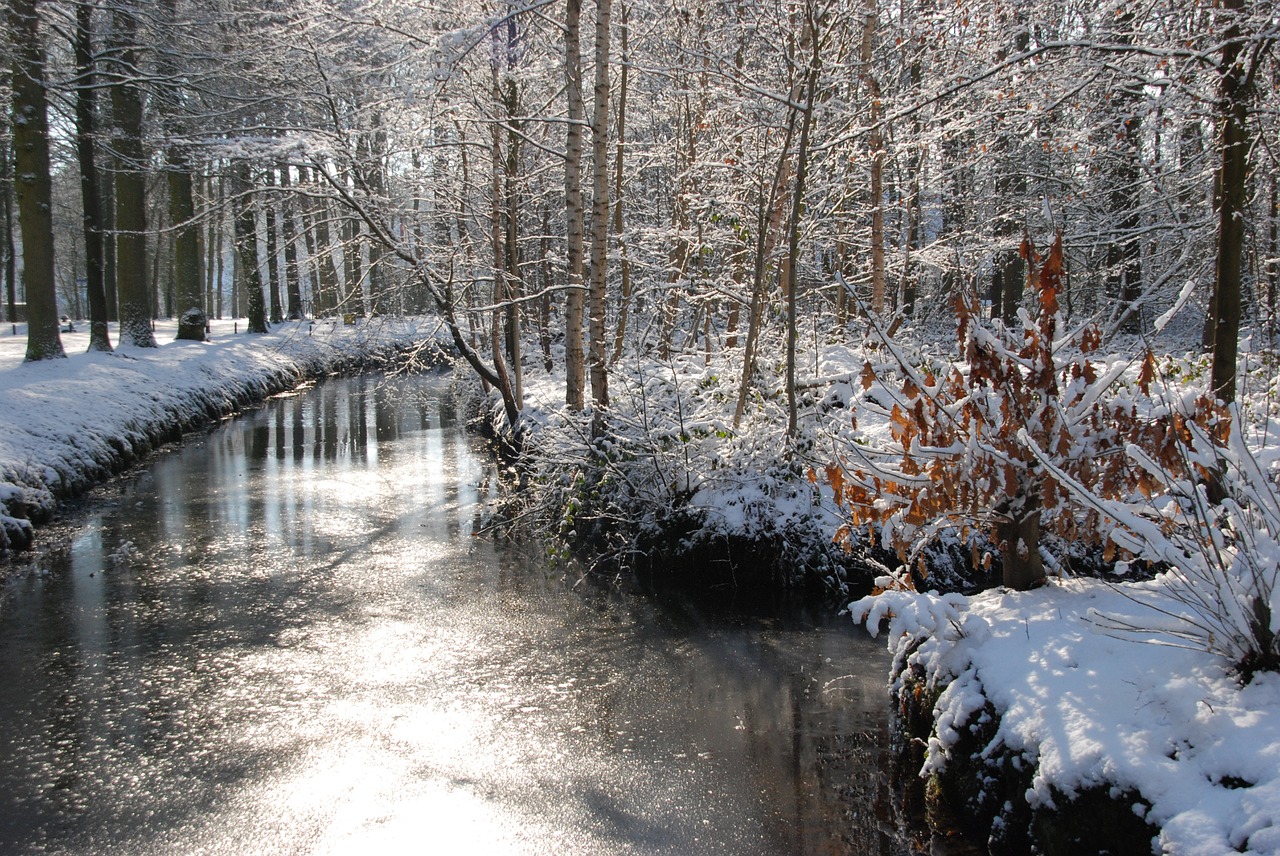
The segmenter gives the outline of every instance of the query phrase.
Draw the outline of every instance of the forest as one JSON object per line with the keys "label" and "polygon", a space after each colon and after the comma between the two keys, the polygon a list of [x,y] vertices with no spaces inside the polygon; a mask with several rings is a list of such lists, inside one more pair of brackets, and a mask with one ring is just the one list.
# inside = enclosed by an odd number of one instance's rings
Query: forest
{"label": "forest", "polygon": [[[1246,820],[1187,822],[1180,792],[1160,791],[1162,760],[1106,776],[1050,753],[1060,715],[1069,756],[1115,693],[1092,683],[1080,691],[1097,705],[1072,718],[1051,692],[1030,704],[991,676],[1010,639],[1088,625],[1096,636],[1058,638],[1061,649],[1138,669],[1114,642],[1151,641],[1212,660],[1154,660],[1125,681],[1175,707],[1215,697],[1205,735],[1231,732],[1230,712],[1268,710],[1280,665],[1280,394],[1280,50],[1280,13],[1260,0],[1077,3],[1072,0],[625,0],[432,3],[427,0],[8,0],[0,139],[4,320],[27,328],[26,365],[65,357],[61,331],[84,320],[93,352],[155,349],[154,319],[176,319],[178,340],[202,342],[217,318],[254,337],[294,322],[354,327],[384,318],[427,318],[458,364],[458,391],[492,434],[514,485],[487,529],[531,527],[548,563],[659,577],[730,596],[804,592],[850,608],[873,633],[888,626],[897,699],[928,706],[923,776],[984,759],[1028,794],[1022,802],[950,793],[974,815],[1021,831],[992,852],[1020,852],[1037,808],[1090,790],[1139,796],[1119,814],[1139,841],[1161,826],[1177,841],[1274,853],[1278,778],[1170,750],[1196,787],[1269,795]],[[1190,689],[1149,682],[1181,669],[1203,681]],[[1155,745],[1151,722],[1134,720],[1132,732]]]}
{"label": "forest", "polygon": [[[28,321],[28,361],[61,356],[60,318],[89,318],[92,349],[111,350],[107,323],[118,322],[120,345],[153,347],[152,318],[179,318],[178,338],[203,340],[208,318],[245,317],[250,334],[286,319],[433,313],[494,403],[494,425],[514,454],[534,428],[542,522],[601,554],[643,554],[644,533],[715,529],[706,507],[740,503],[748,542],[797,516],[778,505],[807,480],[852,512],[836,537],[846,551],[893,547],[919,564],[941,531],[979,529],[1017,588],[1042,579],[1041,525],[1070,552],[1086,542],[1116,548],[1099,524],[1114,517],[1073,496],[1064,478],[1093,494],[1151,493],[1155,477],[1120,448],[1135,443],[1156,470],[1191,470],[1189,424],[1226,439],[1242,360],[1263,370],[1273,361],[1280,268],[1274,9],[1250,6],[876,3],[695,4],[545,3],[448,10],[402,0],[334,3],[24,2],[9,3],[10,112],[3,148],[6,313]],[[1205,375],[1186,413],[1160,404],[1174,376]],[[888,443],[858,435],[859,415],[890,425]],[[973,548],[967,574],[991,569],[993,551]],[[762,477],[764,496],[724,496]],[[1210,499],[1227,496],[1226,475],[1210,475]],[[828,430],[835,409],[854,414],[850,427]],[[1134,394],[1152,403],[1136,416],[1121,413]]]}
{"label": "forest", "polygon": [[287,319],[433,315],[491,404],[491,422],[508,452],[525,457],[532,517],[570,551],[613,565],[721,562],[733,543],[768,550],[771,582],[846,591],[851,554],[864,577],[880,568],[962,589],[994,580],[1025,589],[1057,567],[1104,568],[1142,549],[1111,533],[1117,514],[1095,504],[1177,493],[1168,479],[1199,478],[1212,505],[1235,484],[1222,460],[1238,390],[1263,395],[1235,424],[1268,425],[1280,280],[1277,16],[1266,4],[848,3],[515,4],[447,9],[407,0],[328,2],[14,2],[9,3],[9,118],[3,129],[6,314],[28,321],[28,361],[61,356],[60,319],[88,317],[92,349],[110,351],[109,322],[118,322],[118,345],[153,347],[152,318],[178,318],[178,339],[203,340],[209,318],[244,318],[251,334]]}

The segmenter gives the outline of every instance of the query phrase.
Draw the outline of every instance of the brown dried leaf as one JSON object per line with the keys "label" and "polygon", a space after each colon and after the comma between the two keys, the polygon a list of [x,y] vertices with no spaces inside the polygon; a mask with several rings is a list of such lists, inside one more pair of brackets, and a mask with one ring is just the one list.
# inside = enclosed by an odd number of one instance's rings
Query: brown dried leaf
{"label": "brown dried leaf", "polygon": [[910,454],[904,453],[901,465],[902,472],[910,476],[918,475],[921,471],[920,467],[916,463],[911,457]]}
{"label": "brown dried leaf", "polygon": [[1138,386],[1144,395],[1149,395],[1151,385],[1157,378],[1156,361],[1153,352],[1149,349],[1147,349],[1142,362],[1138,380]]}
{"label": "brown dried leaf", "polygon": [[870,389],[876,380],[876,374],[869,361],[866,361],[861,374],[861,381],[864,391]]}
{"label": "brown dried leaf", "polygon": [[1004,487],[1006,495],[1010,497],[1017,496],[1020,492],[1020,486],[1016,469],[1011,465],[1006,465],[1003,469]]}
{"label": "brown dried leaf", "polygon": [[838,507],[844,508],[844,490],[845,480],[843,468],[837,464],[828,464],[825,469],[827,480],[833,490],[835,502]]}

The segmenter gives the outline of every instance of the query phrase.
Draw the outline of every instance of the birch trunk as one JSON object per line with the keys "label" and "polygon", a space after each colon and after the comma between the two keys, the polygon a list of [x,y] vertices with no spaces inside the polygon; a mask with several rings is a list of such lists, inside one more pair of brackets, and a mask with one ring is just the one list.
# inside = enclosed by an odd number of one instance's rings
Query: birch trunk
{"label": "birch trunk", "polygon": [[595,75],[592,126],[593,193],[591,221],[591,283],[589,297],[589,344],[588,353],[593,407],[596,413],[594,424],[598,427],[601,413],[609,404],[605,323],[607,284],[607,254],[609,223],[608,133],[610,24],[612,0],[597,0],[595,48]]}
{"label": "birch trunk", "polygon": [[565,168],[567,294],[565,301],[566,367],[566,403],[571,410],[579,411],[585,406],[585,355],[583,345],[584,284],[583,269],[584,239],[584,210],[581,187],[581,170],[584,115],[580,37],[581,0],[566,0],[565,40],[566,48],[565,65],[568,119]]}

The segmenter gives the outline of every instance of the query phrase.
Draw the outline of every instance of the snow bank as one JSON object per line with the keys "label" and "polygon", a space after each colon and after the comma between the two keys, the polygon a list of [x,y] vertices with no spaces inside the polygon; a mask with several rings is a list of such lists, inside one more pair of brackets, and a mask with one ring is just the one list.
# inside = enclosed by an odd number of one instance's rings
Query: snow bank
{"label": "snow bank", "polygon": [[[753,387],[740,426],[732,421],[741,374],[738,351],[707,358],[702,354],[683,354],[662,361],[655,356],[630,356],[611,373],[607,437],[591,437],[591,413],[572,414],[563,406],[563,375],[529,365],[524,376],[526,444],[530,489],[521,493],[520,521],[537,526],[555,557],[574,552],[666,579],[693,589],[721,589],[748,596],[755,590],[804,590],[844,598],[852,561],[831,539],[844,517],[831,498],[831,490],[806,474],[829,459],[812,434],[829,379],[816,380],[805,402],[805,434],[789,441],[784,396],[762,379]],[[852,360],[850,349],[840,349],[844,363],[825,359],[815,368],[848,376]]]}
{"label": "snow bank", "polygon": [[1158,642],[1177,642],[1157,635],[1145,644],[1111,636],[1088,617],[1097,613],[1149,624],[1159,617],[1132,597],[1135,591],[1173,611],[1186,608],[1174,601],[1160,599],[1162,579],[1118,586],[1095,580],[1056,581],[1031,593],[994,590],[971,597],[892,592],[851,604],[853,618],[875,630],[888,621],[888,642],[901,670],[914,667],[941,691],[934,709],[936,728],[927,750],[924,774],[945,770],[974,715],[990,703],[999,714],[998,727],[983,755],[1012,754],[1035,766],[1025,799],[1033,811],[1102,786],[1114,795],[1136,794],[1135,809],[1159,830],[1156,846],[1169,854],[1280,853],[1280,674],[1260,673],[1246,686],[1228,672],[1228,662],[1206,652]]}
{"label": "snow bank", "polygon": [[172,341],[177,322],[159,322],[156,349],[120,348],[111,354],[85,353],[87,331],[62,336],[69,358],[24,364],[25,336],[21,325],[0,335],[0,550],[30,543],[32,522],[49,516],[57,498],[75,494],[124,466],[157,443],[296,384],[306,377],[336,370],[379,352],[435,340],[435,323],[377,319],[347,327],[329,321],[284,323],[266,336],[238,333],[244,322],[214,321],[210,342]]}

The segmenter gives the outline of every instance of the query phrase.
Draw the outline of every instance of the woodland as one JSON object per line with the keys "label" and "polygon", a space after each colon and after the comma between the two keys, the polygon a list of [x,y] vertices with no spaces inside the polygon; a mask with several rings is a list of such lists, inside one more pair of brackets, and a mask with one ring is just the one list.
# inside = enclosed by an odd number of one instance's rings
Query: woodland
{"label": "woodland", "polygon": [[[365,331],[390,318],[451,349],[457,389],[509,465],[510,489],[486,528],[520,534],[553,566],[676,582],[727,600],[801,593],[843,605],[874,634],[888,628],[895,715],[933,798],[967,819],[993,852],[1280,852],[1280,360],[1276,346],[1280,271],[1280,14],[1261,0],[1040,0],[625,0],[432,3],[427,0],[7,0],[0,161],[4,313],[13,335],[26,323],[26,361],[4,383],[28,399],[35,371],[65,357],[60,331],[86,318],[98,371],[113,351],[129,361],[129,400],[157,410],[154,318],[177,319],[177,340],[204,343],[211,319],[232,319],[235,347],[172,357],[172,396],[235,372],[245,343],[316,327],[365,346]],[[41,467],[0,471],[0,523],[27,534],[19,509]],[[285,360],[283,350],[256,355],[254,373]],[[60,446],[74,459],[84,444],[61,433]]]}
{"label": "woodland", "polygon": [[[203,340],[208,318],[244,317],[249,335],[286,320],[428,314],[438,320],[528,487],[513,515],[537,523],[557,550],[604,565],[733,566],[732,550],[763,552],[766,584],[847,593],[853,569],[888,586],[1035,587],[1049,574],[1168,566],[1168,540],[1217,518],[1215,509],[1275,506],[1270,444],[1280,259],[1277,15],[1269,3],[805,0],[781,3],[581,1],[438,5],[412,0],[9,1],[4,87],[12,108],[2,130],[5,317],[28,321],[28,361],[61,357],[60,317],[89,318],[92,350],[154,347],[153,317],[179,318],[178,339]],[[1264,668],[1277,657],[1268,615],[1260,627]]]}

